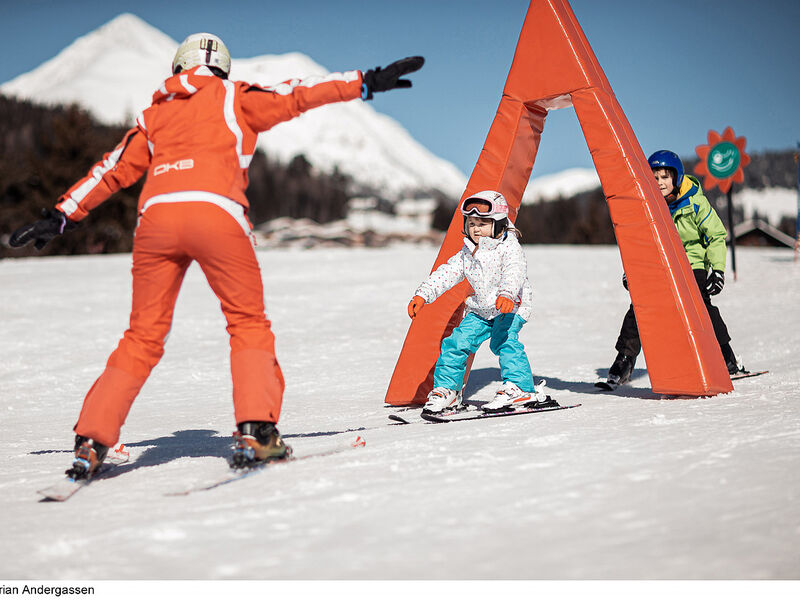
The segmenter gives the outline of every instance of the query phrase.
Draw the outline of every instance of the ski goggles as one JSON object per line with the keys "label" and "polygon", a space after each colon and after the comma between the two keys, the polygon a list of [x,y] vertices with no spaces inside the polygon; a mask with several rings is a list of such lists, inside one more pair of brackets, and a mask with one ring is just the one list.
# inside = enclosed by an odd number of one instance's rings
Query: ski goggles
{"label": "ski goggles", "polygon": [[508,205],[505,202],[501,203],[485,198],[480,198],[472,197],[465,200],[462,204],[461,211],[464,216],[475,216],[487,218],[500,215],[507,215],[509,211]]}

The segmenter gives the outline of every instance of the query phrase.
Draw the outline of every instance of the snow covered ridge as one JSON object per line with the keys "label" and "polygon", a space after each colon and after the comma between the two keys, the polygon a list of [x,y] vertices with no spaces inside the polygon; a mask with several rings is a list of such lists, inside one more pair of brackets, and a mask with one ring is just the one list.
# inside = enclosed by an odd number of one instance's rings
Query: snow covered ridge
{"label": "snow covered ridge", "polygon": [[523,197],[523,204],[530,204],[538,202],[572,197],[580,193],[600,187],[600,181],[595,169],[571,168],[555,174],[532,178],[527,187]]}
{"label": "snow covered ridge", "polygon": [[[260,136],[258,146],[268,155],[284,162],[301,153],[316,167],[330,173],[336,168],[352,177],[356,183],[375,190],[388,199],[395,200],[408,196],[408,192],[436,189],[451,197],[460,197],[466,185],[466,177],[452,164],[436,156],[414,140],[399,123],[375,110],[371,104],[358,100],[317,108]],[[153,91],[170,75],[170,67],[178,42],[134,15],[126,12],[92,32],[78,39],[55,56],[32,71],[0,85],[3,94],[44,104],[78,104],[106,124],[133,124],[135,116],[150,104]],[[330,72],[302,53],[282,54],[232,60],[231,78],[272,86],[291,77],[324,76]],[[341,69],[358,68],[358,65],[336,65]]]}

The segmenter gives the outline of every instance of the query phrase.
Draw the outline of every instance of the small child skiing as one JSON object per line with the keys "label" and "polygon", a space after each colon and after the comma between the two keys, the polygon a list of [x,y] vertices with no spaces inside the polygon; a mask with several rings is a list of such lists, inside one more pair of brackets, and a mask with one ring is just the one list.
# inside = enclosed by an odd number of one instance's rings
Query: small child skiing
{"label": "small child skiing", "polygon": [[[667,204],[685,249],[729,373],[733,375],[744,371],[730,345],[730,335],[717,307],[713,306],[710,297],[721,292],[724,285],[724,274],[726,263],[726,230],[721,220],[704,195],[698,179],[684,173],[684,166],[677,154],[667,150],[659,150],[647,158],[655,178]],[[641,343],[632,303],[625,316],[615,347],[618,353],[609,371],[607,382],[598,382],[596,386],[611,389],[630,380],[636,359],[641,350]],[[623,286],[628,289],[627,280],[623,274]]]}
{"label": "small child skiing", "polygon": [[504,195],[488,189],[463,200],[460,210],[464,218],[464,245],[459,252],[437,268],[418,288],[408,307],[408,314],[413,320],[426,303],[431,303],[466,277],[475,293],[466,299],[466,310],[462,321],[442,343],[434,374],[434,388],[428,395],[423,411],[434,414],[465,409],[461,392],[468,358],[489,338],[491,351],[498,356],[503,383],[492,401],[481,407],[486,412],[503,412],[522,406],[542,406],[556,404],[543,393],[544,382],[535,387],[529,362],[523,345],[518,338],[519,331],[530,317],[532,304],[532,289],[527,276],[527,263],[518,239],[518,233],[508,218],[509,208]]}

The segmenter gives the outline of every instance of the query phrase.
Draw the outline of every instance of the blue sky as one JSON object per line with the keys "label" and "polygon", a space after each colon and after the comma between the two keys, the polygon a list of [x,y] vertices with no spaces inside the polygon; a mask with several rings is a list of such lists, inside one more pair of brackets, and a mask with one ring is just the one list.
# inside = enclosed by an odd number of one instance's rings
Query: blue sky
{"label": "blue sky", "polygon": [[[72,42],[123,12],[132,12],[178,41],[194,31],[213,31],[225,40],[234,58],[301,51],[330,70],[367,69],[407,55],[424,55],[428,63],[413,79],[415,87],[375,96],[375,108],[397,119],[421,143],[470,175],[494,116],[528,6],[528,0],[315,0],[149,1],[126,2],[104,1],[0,0],[0,32],[5,48],[0,66],[0,83],[31,70]],[[685,157],[694,155],[694,147],[705,142],[708,129],[722,130],[729,125],[748,141],[747,151],[794,148],[800,139],[800,40],[800,3],[795,0],[572,0],[571,4],[646,154],[667,147]],[[548,117],[533,175],[544,175],[572,167],[593,166],[572,108],[552,112]]]}

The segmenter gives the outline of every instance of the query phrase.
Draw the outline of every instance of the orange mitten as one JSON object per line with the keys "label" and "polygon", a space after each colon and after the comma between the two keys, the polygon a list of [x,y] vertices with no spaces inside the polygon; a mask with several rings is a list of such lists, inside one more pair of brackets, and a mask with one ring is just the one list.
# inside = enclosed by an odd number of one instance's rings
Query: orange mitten
{"label": "orange mitten", "polygon": [[502,313],[511,313],[514,309],[514,302],[510,299],[504,296],[498,296],[495,305],[498,310]]}
{"label": "orange mitten", "polygon": [[410,318],[415,318],[418,314],[423,305],[426,303],[425,299],[419,296],[414,296],[408,306],[408,313]]}

